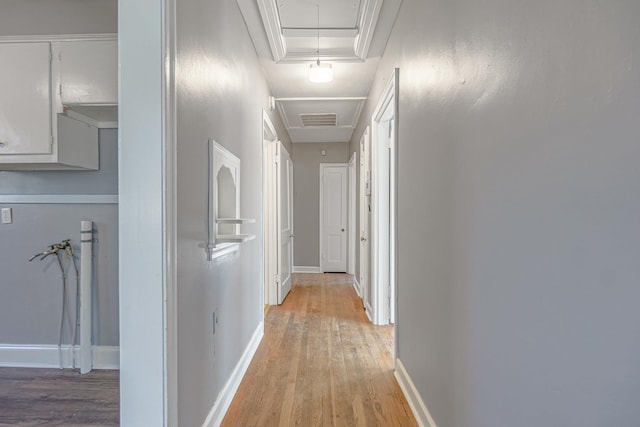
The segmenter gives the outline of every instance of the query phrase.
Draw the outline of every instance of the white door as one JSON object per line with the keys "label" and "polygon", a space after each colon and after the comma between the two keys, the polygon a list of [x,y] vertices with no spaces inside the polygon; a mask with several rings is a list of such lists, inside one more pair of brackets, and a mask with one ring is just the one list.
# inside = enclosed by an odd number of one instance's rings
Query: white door
{"label": "white door", "polygon": [[370,156],[369,152],[370,136],[370,128],[367,127],[360,141],[360,199],[359,203],[360,221],[360,234],[359,239],[360,243],[359,260],[359,280],[362,291],[362,296],[366,310],[368,315],[371,316],[372,308],[369,267],[370,254],[369,245],[369,228],[371,211],[370,206]]}
{"label": "white door", "polygon": [[323,272],[347,272],[347,210],[348,206],[347,187],[348,168],[347,164],[320,164],[320,173],[320,267]]}
{"label": "white door", "polygon": [[280,141],[277,146],[277,185],[279,214],[278,215],[279,244],[278,247],[278,264],[279,268],[278,277],[278,304],[282,303],[291,289],[291,276],[293,261],[293,211],[292,207],[293,187],[292,179],[293,171],[293,166],[289,154]]}

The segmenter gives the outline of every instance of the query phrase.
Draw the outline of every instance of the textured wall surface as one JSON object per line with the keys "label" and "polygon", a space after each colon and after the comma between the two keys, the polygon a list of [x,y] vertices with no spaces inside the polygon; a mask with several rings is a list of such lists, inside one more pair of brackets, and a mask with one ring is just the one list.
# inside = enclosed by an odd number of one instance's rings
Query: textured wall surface
{"label": "textured wall surface", "polygon": [[636,307],[640,297],[640,194],[639,141],[640,88],[638,54],[640,47],[640,2],[619,0],[603,3],[596,0],[526,1],[404,0],[352,147],[356,145],[393,66],[400,67],[398,204],[398,310],[399,356],[439,426],[465,427],[638,425],[640,412],[634,398],[639,394],[640,315]]}
{"label": "textured wall surface", "polygon": [[[79,268],[80,244],[80,220],[92,220],[98,241],[94,246],[94,302],[96,309],[93,328],[94,345],[118,345],[119,340],[118,305],[118,213],[116,204],[14,204],[0,203],[0,207],[9,207],[13,209],[13,224],[0,224],[0,319],[0,344],[57,344],[61,307],[62,285],[61,274],[55,258],[50,257],[43,261],[27,262],[31,256],[46,249],[49,245],[68,238],[72,240]],[[0,195],[66,195],[117,194],[117,129],[101,129],[100,134],[100,171],[62,171],[48,172],[0,171]],[[75,274],[70,264],[65,266],[69,279],[67,292],[72,318],[75,311]],[[65,325],[65,343],[71,343],[70,326]]]}
{"label": "textured wall surface", "polygon": [[[193,426],[202,424],[243,353],[263,317],[262,162],[262,111],[267,109],[269,90],[237,4],[234,0],[209,1],[193,0],[177,2],[178,59],[177,64],[177,116],[178,120],[177,183],[178,336],[178,377],[179,425]],[[240,196],[240,213],[242,217],[255,218],[257,223],[242,226],[242,232],[258,235],[256,239],[242,244],[235,254],[208,263],[201,245],[206,241],[207,207],[207,138],[212,138],[241,159]],[[284,144],[290,145],[277,115],[270,115]],[[217,334],[212,334],[212,318],[214,310],[218,317]]]}
{"label": "textured wall surface", "polygon": [[[95,345],[118,345],[118,224],[117,205],[49,205],[3,204],[2,207],[12,207],[14,211],[14,225],[0,225],[0,331],[0,344],[57,344],[61,288],[59,268],[49,260],[45,263],[27,263],[28,258],[50,244],[70,237],[79,255],[79,229],[81,220],[94,220],[97,233],[100,237],[94,259],[94,279],[98,286],[95,303],[98,307],[94,329]],[[5,0],[0,5],[0,36],[113,33],[117,32],[117,0],[99,0],[88,2],[77,0]],[[0,195],[53,194],[106,194],[113,195],[118,193],[117,130],[103,128],[100,132],[100,171],[58,171],[52,172],[0,171]]]}
{"label": "textured wall surface", "polygon": [[0,9],[0,36],[29,35],[77,34],[116,33],[118,25],[117,20],[117,0],[93,0],[89,1],[79,0],[3,0]]}

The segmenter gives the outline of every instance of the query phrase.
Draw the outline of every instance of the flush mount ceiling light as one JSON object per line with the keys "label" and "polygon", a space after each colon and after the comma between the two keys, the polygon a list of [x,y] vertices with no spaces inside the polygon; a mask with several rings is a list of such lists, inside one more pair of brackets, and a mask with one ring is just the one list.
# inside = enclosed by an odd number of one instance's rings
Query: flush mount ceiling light
{"label": "flush mount ceiling light", "polygon": [[311,64],[309,71],[309,78],[310,82],[318,83],[322,83],[331,82],[333,79],[333,72],[331,64],[322,64],[321,65],[319,61],[315,64]]}
{"label": "flush mount ceiling light", "polygon": [[317,52],[317,60],[315,64],[310,64],[309,73],[309,78],[310,82],[318,83],[322,83],[331,82],[333,79],[333,70],[331,64],[320,64],[320,29],[319,8],[319,4],[317,4]]}

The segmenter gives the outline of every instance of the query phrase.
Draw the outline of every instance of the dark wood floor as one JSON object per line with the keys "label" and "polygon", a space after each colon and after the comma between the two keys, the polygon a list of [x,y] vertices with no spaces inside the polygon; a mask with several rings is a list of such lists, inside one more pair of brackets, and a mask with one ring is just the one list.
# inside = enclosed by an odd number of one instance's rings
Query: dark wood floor
{"label": "dark wood floor", "polygon": [[363,307],[352,286],[352,277],[344,274],[295,274],[292,290],[283,305],[269,308],[265,318],[265,335],[222,425],[226,427],[343,426],[348,427],[367,426],[411,427],[417,424],[393,374],[393,327],[372,326],[367,319]]}
{"label": "dark wood floor", "polygon": [[119,378],[118,371],[96,371],[83,375],[74,370],[15,368],[0,368],[0,426],[35,426],[39,425],[80,426],[119,426]]}

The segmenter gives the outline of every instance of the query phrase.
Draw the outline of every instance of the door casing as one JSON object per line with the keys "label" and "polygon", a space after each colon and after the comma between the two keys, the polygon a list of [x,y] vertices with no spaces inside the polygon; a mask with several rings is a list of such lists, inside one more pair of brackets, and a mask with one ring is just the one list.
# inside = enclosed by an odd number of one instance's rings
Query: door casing
{"label": "door casing", "polygon": [[266,305],[278,305],[277,289],[278,261],[277,257],[278,249],[277,216],[277,201],[276,180],[277,176],[276,149],[278,137],[275,129],[267,113],[263,110],[263,224],[264,236],[263,240],[264,274],[263,281],[264,285],[263,302]]}
{"label": "door casing", "polygon": [[367,126],[360,140],[360,187],[359,210],[360,226],[359,241],[359,285],[366,313],[370,321],[373,321],[372,316],[373,309],[371,305],[370,270],[370,228],[370,133],[370,127]]}
{"label": "door casing", "polygon": [[[397,277],[396,267],[397,263],[397,158],[398,136],[398,95],[399,71],[396,67],[386,86],[372,115],[371,162],[371,186],[372,190],[371,203],[371,285],[372,293],[373,323],[380,325],[396,323]],[[387,157],[383,150],[388,150],[388,168],[380,168],[379,162]],[[389,134],[383,134],[389,130]]]}
{"label": "door casing", "polygon": [[280,141],[276,142],[276,161],[277,177],[276,181],[277,193],[277,236],[278,242],[277,263],[278,267],[277,280],[277,303],[281,305],[291,289],[293,262],[293,240],[294,236],[293,229],[293,165],[289,154]]}

